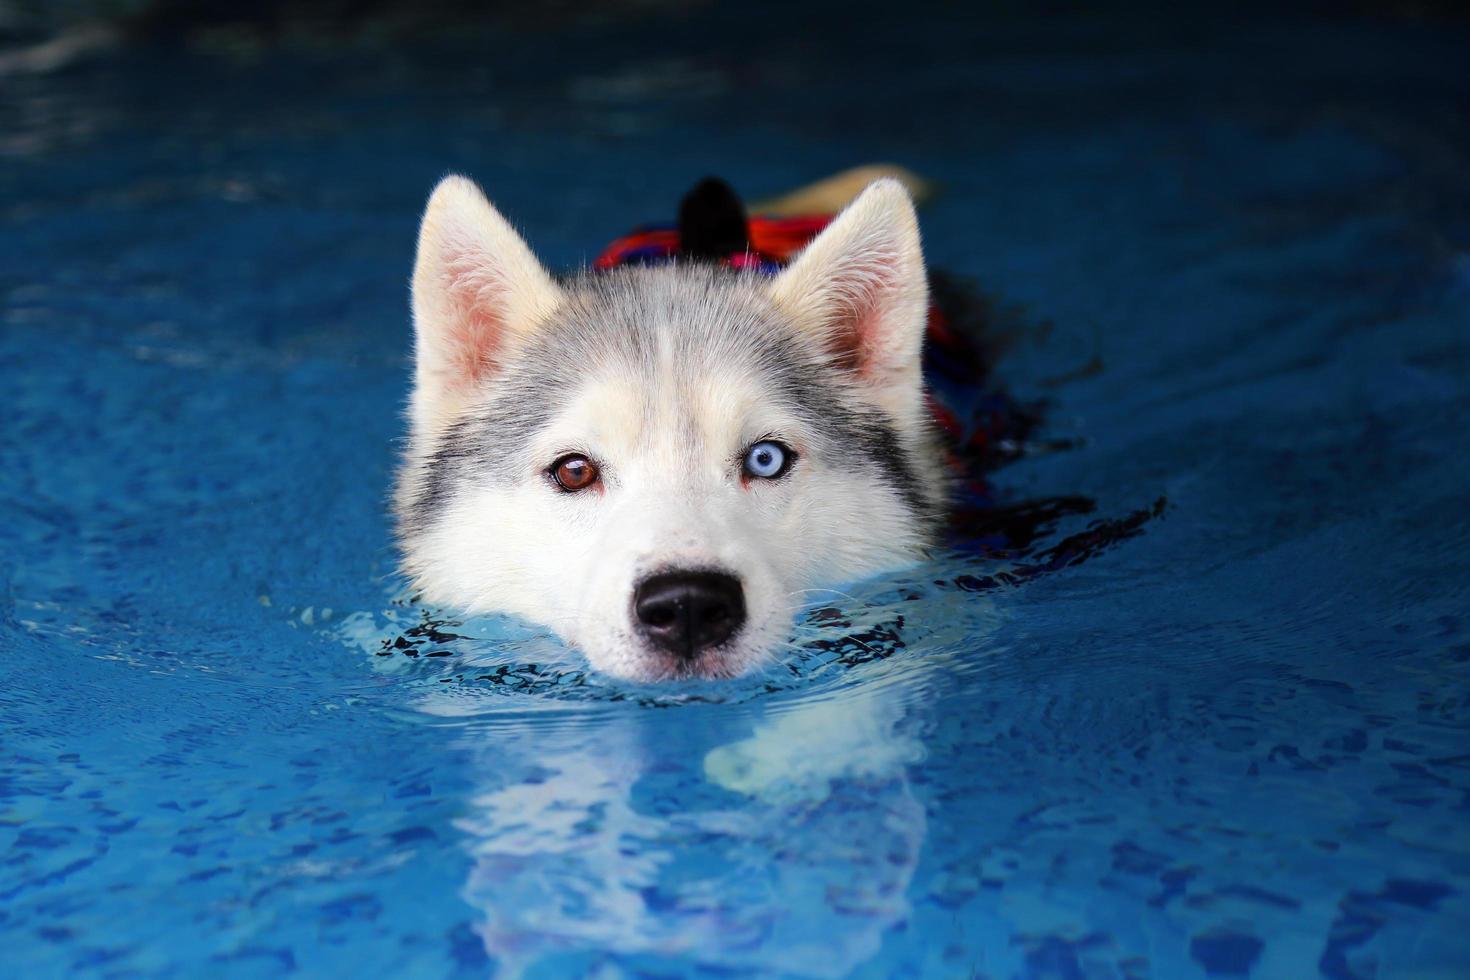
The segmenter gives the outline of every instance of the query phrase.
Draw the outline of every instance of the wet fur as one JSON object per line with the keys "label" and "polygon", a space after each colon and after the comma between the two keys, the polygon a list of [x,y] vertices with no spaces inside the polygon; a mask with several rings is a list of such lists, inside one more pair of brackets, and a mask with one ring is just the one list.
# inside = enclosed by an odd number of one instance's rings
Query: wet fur
{"label": "wet fur", "polygon": [[[470,611],[511,613],[547,625],[609,673],[648,680],[684,675],[733,676],[764,662],[785,637],[807,591],[912,563],[930,545],[945,508],[946,479],[923,394],[918,362],[927,298],[912,209],[900,185],[884,181],[861,198],[776,279],[706,263],[621,268],[553,281],[468,180],[449,178],[435,194],[426,213],[415,277],[416,381],[410,408],[410,437],[395,496],[404,569],[428,600]],[[667,568],[718,568],[743,581],[750,618],[738,637],[692,664],[676,662],[645,647],[632,625],[629,596],[640,578]],[[739,465],[746,446],[776,436],[797,450],[797,463],[784,479],[770,482],[742,480]],[[595,492],[561,494],[544,475],[550,462],[565,452],[584,452],[602,464],[603,486]]]}

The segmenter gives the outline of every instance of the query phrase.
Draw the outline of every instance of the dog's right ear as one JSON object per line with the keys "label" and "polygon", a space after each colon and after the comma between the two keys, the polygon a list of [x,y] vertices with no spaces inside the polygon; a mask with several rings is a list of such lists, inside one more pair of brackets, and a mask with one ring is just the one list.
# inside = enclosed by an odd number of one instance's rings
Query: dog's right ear
{"label": "dog's right ear", "polygon": [[769,295],[802,329],[820,337],[836,363],[845,367],[882,397],[895,396],[894,405],[916,405],[922,389],[921,354],[928,313],[928,290],[918,227],[913,204],[902,183],[892,177],[875,181],[822,230],[772,283]]}
{"label": "dog's right ear", "polygon": [[415,332],[415,386],[412,408],[415,421],[427,421],[462,399],[496,373],[507,350],[544,320],[559,305],[563,294],[527,246],[473,182],[459,175],[444,178],[432,192],[421,222],[412,287],[412,307]]}

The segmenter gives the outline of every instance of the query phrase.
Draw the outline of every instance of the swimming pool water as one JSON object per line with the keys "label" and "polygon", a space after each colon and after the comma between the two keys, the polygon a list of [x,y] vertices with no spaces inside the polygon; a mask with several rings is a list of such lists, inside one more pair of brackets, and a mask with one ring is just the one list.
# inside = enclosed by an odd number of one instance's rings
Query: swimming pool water
{"label": "swimming pool water", "polygon": [[[391,46],[117,50],[60,74],[0,78],[0,374],[4,395],[0,462],[0,962],[6,975],[628,976],[1449,977],[1470,974],[1470,822],[1470,94],[1464,21],[1058,13],[976,19],[944,6],[921,32],[835,7],[776,12],[751,5],[684,16]],[[684,186],[712,171],[756,197],[865,160],[894,158],[942,182],[944,194],[922,217],[931,261],[981,283],[1010,342],[996,378],[1020,399],[1047,401],[1032,453],[993,474],[1004,502],[1085,498],[1041,524],[1027,556],[955,557],[816,599],[788,664],[730,685],[643,688],[597,678],[535,628],[421,607],[397,580],[385,505],[407,376],[406,284],[418,206],[445,170],[473,173],[554,267],[574,266],[634,223],[667,216]],[[1038,572],[1046,548],[1136,513],[1129,535]]]}

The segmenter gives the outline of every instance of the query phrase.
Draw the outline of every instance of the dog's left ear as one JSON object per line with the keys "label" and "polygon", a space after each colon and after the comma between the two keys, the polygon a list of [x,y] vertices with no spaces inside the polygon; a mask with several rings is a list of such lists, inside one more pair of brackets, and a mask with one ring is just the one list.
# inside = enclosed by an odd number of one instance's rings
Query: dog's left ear
{"label": "dog's left ear", "polygon": [[838,363],[850,369],[862,380],[882,389],[896,385],[916,390],[922,383],[920,358],[928,313],[928,290],[916,216],[909,195],[898,180],[887,178],[874,182],[828,225],[772,284],[769,295],[802,329],[817,332]]}
{"label": "dog's left ear", "polygon": [[412,301],[415,332],[415,386],[412,409],[415,420],[441,419],[485,382],[493,382],[508,354],[544,320],[562,300],[562,292],[519,236],[472,181],[457,175],[442,179],[431,196],[422,219],[412,286]]}

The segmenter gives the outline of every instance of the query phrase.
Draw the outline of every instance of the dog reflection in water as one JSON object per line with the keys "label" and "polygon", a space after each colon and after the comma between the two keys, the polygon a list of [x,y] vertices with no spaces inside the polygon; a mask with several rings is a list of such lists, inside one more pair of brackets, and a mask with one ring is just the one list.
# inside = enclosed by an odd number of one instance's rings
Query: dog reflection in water
{"label": "dog reflection in water", "polygon": [[[878,953],[883,934],[909,917],[908,892],[926,834],[926,813],[909,786],[908,767],[922,756],[921,730],[927,723],[924,692],[950,666],[945,657],[911,653],[850,669],[839,693],[762,705],[686,705],[664,710],[637,710],[626,704],[553,712],[509,735],[501,730],[465,739],[464,748],[484,782],[471,814],[460,821],[474,862],[462,895],[484,913],[479,930],[486,952],[511,975],[530,965],[571,968],[605,956],[667,957],[716,967],[843,976]],[[666,737],[670,711],[689,712],[690,723],[676,743]]]}

